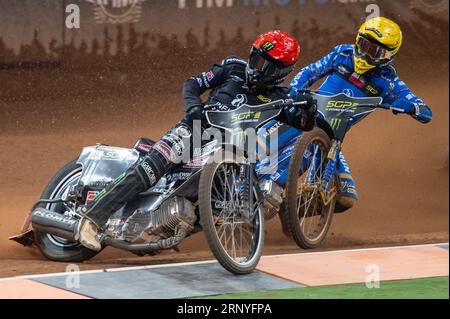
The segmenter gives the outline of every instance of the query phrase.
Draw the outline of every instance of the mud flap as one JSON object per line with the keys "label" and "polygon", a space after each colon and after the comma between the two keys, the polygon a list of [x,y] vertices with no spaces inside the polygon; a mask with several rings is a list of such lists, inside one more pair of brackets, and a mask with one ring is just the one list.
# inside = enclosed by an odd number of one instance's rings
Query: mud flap
{"label": "mud flap", "polygon": [[35,241],[34,236],[34,231],[30,229],[30,230],[27,231],[18,235],[13,236],[9,237],[9,240],[11,240],[20,244],[26,247],[30,247],[34,245]]}

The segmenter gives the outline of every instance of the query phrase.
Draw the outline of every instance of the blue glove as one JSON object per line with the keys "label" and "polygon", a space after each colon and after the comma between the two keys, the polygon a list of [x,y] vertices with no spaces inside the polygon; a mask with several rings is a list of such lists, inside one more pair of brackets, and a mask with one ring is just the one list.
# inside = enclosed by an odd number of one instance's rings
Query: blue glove
{"label": "blue glove", "polygon": [[432,118],[432,112],[430,108],[426,104],[422,103],[414,103],[414,112],[412,115],[413,118],[420,122],[424,124],[431,122]]}
{"label": "blue glove", "polygon": [[431,122],[432,118],[432,112],[428,105],[424,103],[417,103],[411,102],[405,99],[398,99],[392,105],[394,109],[393,112],[395,114],[404,113],[409,114],[415,119],[420,122],[424,124]]}

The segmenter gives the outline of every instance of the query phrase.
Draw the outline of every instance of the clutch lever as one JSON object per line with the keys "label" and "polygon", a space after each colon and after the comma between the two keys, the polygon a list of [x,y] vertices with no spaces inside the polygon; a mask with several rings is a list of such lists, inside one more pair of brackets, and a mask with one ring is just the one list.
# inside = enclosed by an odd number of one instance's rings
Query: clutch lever
{"label": "clutch lever", "polygon": [[386,104],[382,104],[378,105],[378,108],[381,108],[386,110],[390,110],[394,112],[395,114],[406,113],[405,110],[398,108],[393,107],[392,105]]}

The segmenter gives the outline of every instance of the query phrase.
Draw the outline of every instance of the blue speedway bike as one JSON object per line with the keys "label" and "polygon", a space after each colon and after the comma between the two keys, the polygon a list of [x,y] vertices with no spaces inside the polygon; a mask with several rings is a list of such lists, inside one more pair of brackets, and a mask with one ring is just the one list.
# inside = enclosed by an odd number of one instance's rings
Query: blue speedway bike
{"label": "blue speedway bike", "polygon": [[343,94],[327,96],[314,93],[314,97],[317,101],[318,108],[317,127],[312,131],[302,133],[295,143],[292,156],[289,165],[286,183],[286,196],[283,209],[280,214],[284,229],[292,236],[298,246],[304,249],[310,249],[317,248],[325,239],[330,228],[335,209],[337,194],[341,182],[337,174],[341,149],[348,131],[353,127],[379,108],[395,110],[390,106],[382,103],[383,99],[379,97],[361,98],[353,98]]}

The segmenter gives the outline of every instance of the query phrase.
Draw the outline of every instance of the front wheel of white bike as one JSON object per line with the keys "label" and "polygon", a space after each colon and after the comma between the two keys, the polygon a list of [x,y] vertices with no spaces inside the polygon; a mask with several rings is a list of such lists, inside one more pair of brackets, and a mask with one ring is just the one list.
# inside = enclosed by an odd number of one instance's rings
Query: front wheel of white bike
{"label": "front wheel of white bike", "polygon": [[236,159],[232,152],[224,156],[222,160],[218,161],[210,160],[204,167],[200,178],[199,191],[199,200],[200,222],[211,250],[216,258],[223,267],[232,273],[238,275],[248,274],[255,270],[262,254],[264,239],[264,216],[262,208],[258,204],[256,191],[254,194],[254,204],[248,205],[246,193],[244,189],[246,181],[241,176],[240,171],[242,163]]}

